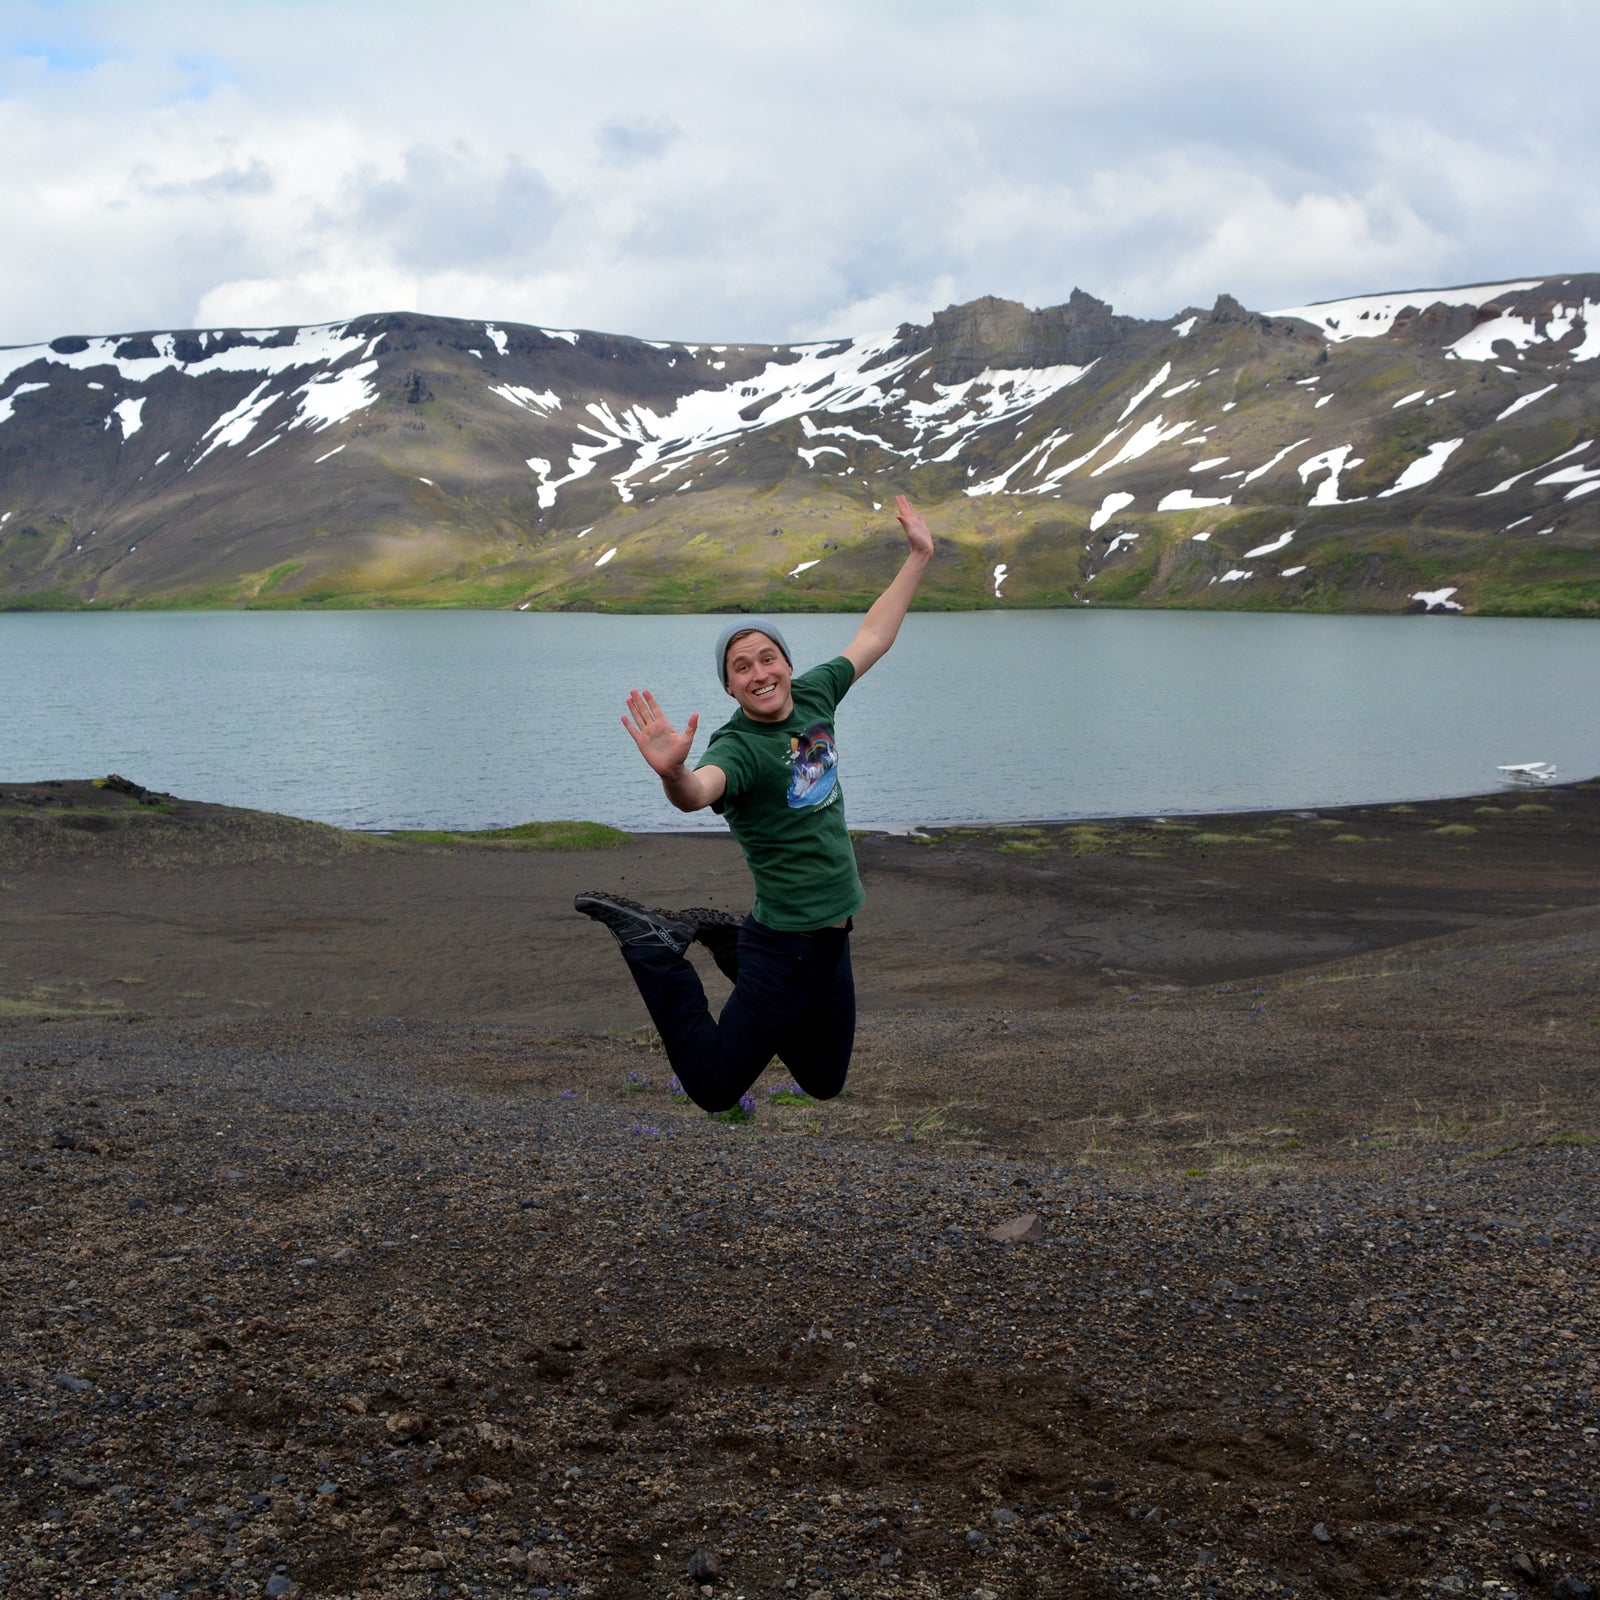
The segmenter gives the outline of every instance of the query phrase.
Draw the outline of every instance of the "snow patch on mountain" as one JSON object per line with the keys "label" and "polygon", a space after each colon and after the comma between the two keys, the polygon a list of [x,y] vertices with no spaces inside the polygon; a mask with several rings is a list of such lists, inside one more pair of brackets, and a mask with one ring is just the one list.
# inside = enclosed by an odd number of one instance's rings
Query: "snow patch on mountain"
{"label": "snow patch on mountain", "polygon": [[1171,377],[1171,363],[1167,362],[1128,401],[1118,419],[1119,422],[1125,421],[1134,410],[1152,393]]}
{"label": "snow patch on mountain", "polygon": [[1425,289],[1356,297],[1278,310],[1268,313],[1273,318],[1295,317],[1315,325],[1332,343],[1363,337],[1379,337],[1389,333],[1400,313],[1408,307],[1420,309],[1433,304],[1457,305],[1478,308],[1499,297],[1539,288],[1544,280],[1527,280],[1516,282],[1471,286],[1450,290]]}
{"label": "snow patch on mountain", "polygon": [[1426,454],[1406,467],[1391,487],[1380,492],[1379,498],[1388,497],[1424,486],[1437,478],[1451,456],[1464,442],[1463,437],[1430,444]]}
{"label": "snow patch on mountain", "polygon": [[1339,497],[1339,479],[1343,471],[1360,464],[1360,458],[1350,459],[1354,446],[1347,444],[1314,456],[1299,465],[1298,472],[1303,483],[1320,470],[1328,473],[1307,503],[1313,506],[1352,504],[1366,497],[1356,497],[1347,501]]}
{"label": "snow patch on mountain", "polygon": [[1204,509],[1231,504],[1232,496],[1214,497],[1195,496],[1189,488],[1185,487],[1170,492],[1161,498],[1157,506],[1157,512],[1168,512]]}
{"label": "snow patch on mountain", "polygon": [[1495,422],[1503,421],[1540,399],[1556,390],[1559,386],[1556,382],[1520,397],[1495,416]]}
{"label": "snow patch on mountain", "polygon": [[24,383],[18,385],[10,395],[0,400],[0,424],[12,415],[13,401],[29,393],[47,389],[50,385],[42,383]]}
{"label": "snow patch on mountain", "polygon": [[1114,492],[1106,495],[1098,510],[1091,516],[1089,524],[1090,531],[1097,531],[1119,512],[1134,502],[1136,495],[1124,492]]}

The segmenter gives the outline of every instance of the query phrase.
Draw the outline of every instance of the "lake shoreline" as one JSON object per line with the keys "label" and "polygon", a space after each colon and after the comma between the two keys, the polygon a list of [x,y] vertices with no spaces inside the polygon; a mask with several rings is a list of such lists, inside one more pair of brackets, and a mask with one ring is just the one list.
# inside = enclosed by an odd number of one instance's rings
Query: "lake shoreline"
{"label": "lake shoreline", "polygon": [[[1020,612],[920,615],[841,706],[836,721],[848,817],[859,828],[1087,820],[1379,803],[1394,796],[1470,795],[1492,787],[1502,761],[1543,759],[1572,774],[1591,770],[1600,751],[1600,631],[1491,619],[1434,628],[1376,616],[1307,618]],[[345,614],[302,617],[168,614],[77,626],[42,618],[0,627],[0,669],[14,689],[6,774],[118,771],[161,790],[372,830],[483,829],[578,814],[609,826],[695,832],[694,820],[673,813],[618,723],[630,687],[647,685],[672,716],[701,715],[705,740],[731,709],[710,668],[714,618]],[[801,664],[834,656],[854,624],[835,615],[788,618],[785,638]]]}
{"label": "lake shoreline", "polygon": [[[1004,820],[992,818],[909,823],[851,825],[852,835],[910,836],[919,832],[938,833],[955,829],[1012,830],[1022,828],[1065,828],[1077,826],[1129,826],[1166,822],[1178,823],[1271,817],[1300,812],[1328,815],[1401,805],[1418,806],[1446,805],[1520,797],[1526,800],[1556,790],[1585,788],[1600,781],[1600,773],[1547,785],[1503,785],[1497,788],[1446,795],[1405,795],[1323,805],[1316,804],[1267,806],[1192,811],[1177,809],[1145,813],[1117,812],[1031,817]],[[636,837],[679,837],[709,830],[682,828],[634,828],[625,830]],[[381,836],[403,831],[392,829],[359,829],[351,831]]]}

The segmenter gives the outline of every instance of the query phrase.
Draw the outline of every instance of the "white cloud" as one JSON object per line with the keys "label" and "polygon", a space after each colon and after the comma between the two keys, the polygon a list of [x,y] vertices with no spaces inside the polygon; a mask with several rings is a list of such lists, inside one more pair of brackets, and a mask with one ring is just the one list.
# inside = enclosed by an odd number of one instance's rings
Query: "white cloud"
{"label": "white cloud", "polygon": [[1600,35],[1570,0],[1551,0],[1541,13],[1560,50],[1509,48],[1502,15],[1490,6],[1338,0],[1316,8],[1002,1],[980,8],[922,0],[771,0],[757,7],[724,0],[564,0],[442,8],[410,0],[257,0],[250,6],[147,0],[138,6],[15,0],[0,15],[0,196],[10,246],[0,257],[0,343],[91,331],[234,321],[304,321],[401,308],[700,340],[814,338],[895,323],[986,292],[1052,305],[1078,284],[1128,313],[1165,316],[1226,291],[1257,307],[1398,287],[1600,266],[1600,182],[1572,152],[1595,146]]}

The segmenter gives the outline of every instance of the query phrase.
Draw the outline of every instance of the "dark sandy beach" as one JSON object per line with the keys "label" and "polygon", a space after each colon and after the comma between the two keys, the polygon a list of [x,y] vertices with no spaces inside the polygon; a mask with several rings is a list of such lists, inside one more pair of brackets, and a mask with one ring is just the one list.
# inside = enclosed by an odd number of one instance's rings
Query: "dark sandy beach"
{"label": "dark sandy beach", "polygon": [[[93,1594],[944,1596],[1565,1594],[1600,1585],[1596,1106],[1600,1037],[1600,783],[1408,806],[863,838],[858,848],[870,899],[854,942],[863,1021],[849,1094],[824,1106],[767,1095],[749,1125],[713,1123],[667,1093],[667,1070],[609,939],[570,911],[573,892],[601,884],[650,902],[745,907],[745,869],[724,837],[653,836],[585,852],[395,844],[272,817],[66,786],[0,785],[0,1337],[0,1593]],[[1021,1243],[990,1230],[1035,1217]]]}

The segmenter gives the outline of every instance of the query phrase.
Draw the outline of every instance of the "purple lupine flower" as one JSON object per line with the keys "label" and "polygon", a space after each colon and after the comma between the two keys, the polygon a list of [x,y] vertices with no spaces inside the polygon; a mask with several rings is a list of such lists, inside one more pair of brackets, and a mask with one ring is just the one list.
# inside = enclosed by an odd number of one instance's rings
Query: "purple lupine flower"
{"label": "purple lupine flower", "polygon": [[747,1117],[753,1117],[757,1109],[757,1102],[753,1093],[746,1092],[740,1099],[739,1108]]}

